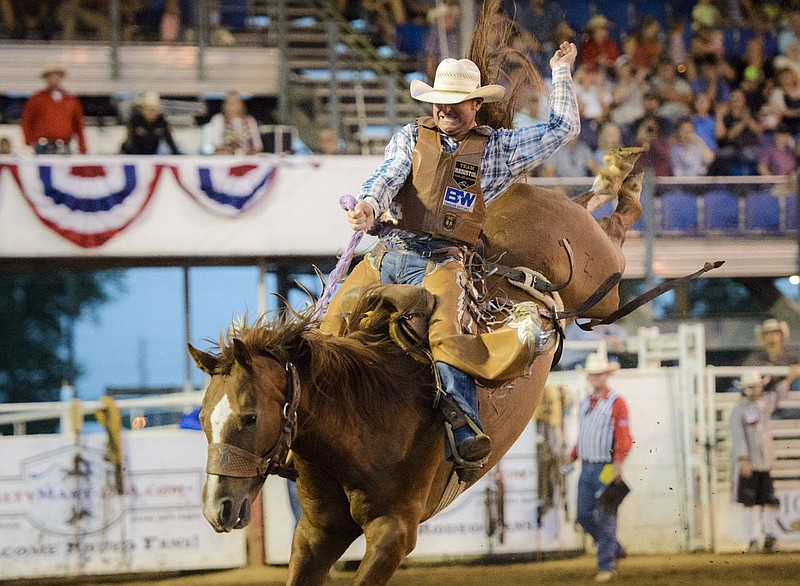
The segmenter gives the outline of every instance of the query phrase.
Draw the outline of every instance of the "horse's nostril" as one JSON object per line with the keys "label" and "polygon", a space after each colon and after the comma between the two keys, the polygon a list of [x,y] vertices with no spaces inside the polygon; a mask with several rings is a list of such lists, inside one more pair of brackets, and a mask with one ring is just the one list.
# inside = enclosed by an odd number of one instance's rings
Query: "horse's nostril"
{"label": "horse's nostril", "polygon": [[225,498],[220,501],[220,522],[227,525],[234,521],[233,516],[234,512],[233,507],[233,500],[229,498]]}

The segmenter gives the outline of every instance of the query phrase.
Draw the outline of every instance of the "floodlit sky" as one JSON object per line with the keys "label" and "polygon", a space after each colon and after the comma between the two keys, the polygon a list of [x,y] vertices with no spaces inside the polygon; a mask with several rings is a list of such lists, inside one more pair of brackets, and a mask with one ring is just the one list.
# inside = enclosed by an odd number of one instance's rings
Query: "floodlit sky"
{"label": "floodlit sky", "polygon": [[[181,268],[144,268],[125,271],[126,294],[100,308],[96,322],[87,316],[76,325],[75,348],[77,361],[83,366],[85,375],[76,382],[77,395],[83,399],[94,399],[102,395],[107,387],[183,387],[186,376],[186,349],[184,333],[183,272]],[[190,342],[204,351],[211,346],[206,338],[218,340],[220,331],[226,329],[235,317],[248,312],[251,322],[258,310],[257,290],[258,270],[253,267],[205,267],[190,269]],[[266,275],[268,312],[276,309],[274,275]],[[204,383],[204,375],[192,364],[190,369],[193,386],[197,388]],[[303,302],[301,295],[289,297],[296,306]]]}

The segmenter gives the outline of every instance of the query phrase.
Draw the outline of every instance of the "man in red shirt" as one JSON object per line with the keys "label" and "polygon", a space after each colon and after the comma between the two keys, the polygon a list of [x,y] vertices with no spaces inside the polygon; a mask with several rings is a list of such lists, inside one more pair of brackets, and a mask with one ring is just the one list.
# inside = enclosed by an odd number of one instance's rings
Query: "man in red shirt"
{"label": "man in red shirt", "polygon": [[581,472],[578,484],[577,511],[576,520],[595,541],[597,546],[598,570],[596,582],[609,582],[615,577],[616,560],[626,555],[616,536],[617,518],[616,509],[610,509],[602,504],[599,498],[609,483],[621,483],[623,463],[632,446],[627,405],[622,396],[610,389],[607,383],[611,374],[619,368],[619,363],[610,363],[604,354],[594,353],[587,357],[585,368],[588,381],[592,388],[591,394],[580,405],[578,441],[572,452],[572,460],[581,459]]}
{"label": "man in red shirt", "polygon": [[55,65],[46,65],[42,71],[42,77],[45,81],[46,87],[29,98],[22,111],[21,124],[26,144],[33,148],[38,154],[69,154],[72,138],[77,138],[79,151],[83,154],[87,153],[84,125],[84,116],[82,107],[78,98],[64,91],[61,85],[66,73],[62,67]]}

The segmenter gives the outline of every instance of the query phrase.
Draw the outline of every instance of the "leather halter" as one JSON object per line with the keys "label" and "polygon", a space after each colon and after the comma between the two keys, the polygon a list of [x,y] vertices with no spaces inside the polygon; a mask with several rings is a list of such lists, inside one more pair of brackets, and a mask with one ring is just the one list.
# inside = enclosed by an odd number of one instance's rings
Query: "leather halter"
{"label": "leather halter", "polygon": [[206,473],[214,475],[241,478],[259,478],[274,474],[295,481],[299,474],[292,465],[285,462],[296,432],[297,411],[300,395],[299,377],[296,368],[289,360],[285,364],[286,377],[285,392],[285,402],[283,407],[279,434],[274,444],[263,457],[230,444],[222,442],[209,444]]}

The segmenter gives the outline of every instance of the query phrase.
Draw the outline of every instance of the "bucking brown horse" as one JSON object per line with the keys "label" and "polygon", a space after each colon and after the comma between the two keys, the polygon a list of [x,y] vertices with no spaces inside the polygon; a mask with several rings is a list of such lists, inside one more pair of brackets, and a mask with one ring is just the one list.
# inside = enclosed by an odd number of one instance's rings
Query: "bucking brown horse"
{"label": "bucking brown horse", "polygon": [[[268,323],[263,318],[254,325],[233,324],[212,353],[189,348],[197,366],[212,377],[202,405],[201,420],[209,445],[203,513],[216,531],[225,532],[248,525],[251,507],[269,473],[296,478],[303,514],[295,532],[290,558],[288,584],[298,586],[322,585],[331,566],[360,534],[366,536],[366,551],[352,584],[374,586],[385,585],[405,556],[415,548],[418,525],[444,508],[470,484],[460,483],[451,462],[444,460],[443,426],[434,409],[434,382],[431,364],[419,359],[425,349],[395,342],[407,324],[424,325],[435,300],[422,288],[397,285],[369,289],[351,306],[347,329],[339,336],[324,335],[307,316],[287,313]],[[626,231],[640,216],[638,177],[625,178],[631,167],[627,163],[598,189],[573,203],[562,193],[519,184],[491,206],[487,254],[511,266],[529,266],[554,282],[565,281],[570,269],[559,240],[568,238],[575,258],[574,276],[561,295],[564,307],[575,306],[592,293],[608,275],[625,269],[621,247]],[[534,359],[529,375],[497,388],[479,387],[480,418],[494,445],[483,474],[496,464],[521,434],[534,413],[552,364],[554,349]],[[527,293],[494,277],[490,289],[507,300],[531,300]],[[618,196],[617,210],[597,223],[587,210]],[[590,314],[604,315],[618,307],[615,289]],[[551,303],[538,299],[545,317]]]}

